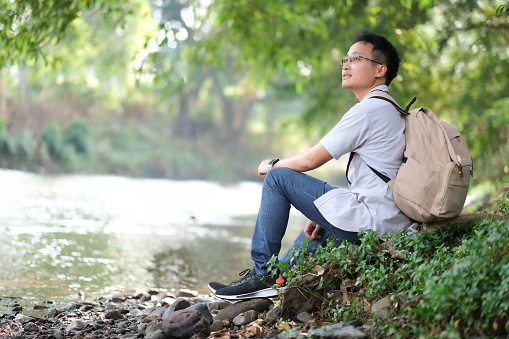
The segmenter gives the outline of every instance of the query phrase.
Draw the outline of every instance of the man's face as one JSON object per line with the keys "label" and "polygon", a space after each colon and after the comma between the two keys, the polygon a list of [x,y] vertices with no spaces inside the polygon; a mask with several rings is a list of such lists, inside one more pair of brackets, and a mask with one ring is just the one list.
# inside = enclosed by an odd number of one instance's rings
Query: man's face
{"label": "man's face", "polygon": [[[379,73],[377,73],[381,65],[372,62],[362,58],[360,58],[356,61],[349,61],[344,64],[342,70],[342,86],[344,89],[359,90],[366,90],[375,86],[380,79]],[[372,53],[373,47],[372,43],[358,42],[351,46],[346,57],[350,57],[358,55],[371,59],[373,59]]]}

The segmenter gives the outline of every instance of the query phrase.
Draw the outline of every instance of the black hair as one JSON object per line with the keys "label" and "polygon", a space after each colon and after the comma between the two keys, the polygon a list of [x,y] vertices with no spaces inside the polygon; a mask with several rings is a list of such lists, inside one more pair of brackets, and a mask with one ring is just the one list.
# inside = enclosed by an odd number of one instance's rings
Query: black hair
{"label": "black hair", "polygon": [[397,51],[395,47],[384,37],[371,32],[366,31],[359,34],[355,39],[354,43],[361,42],[366,42],[370,43],[374,46],[372,54],[373,59],[386,65],[387,67],[387,71],[385,75],[386,85],[389,85],[391,82],[397,75],[399,68],[400,59]]}

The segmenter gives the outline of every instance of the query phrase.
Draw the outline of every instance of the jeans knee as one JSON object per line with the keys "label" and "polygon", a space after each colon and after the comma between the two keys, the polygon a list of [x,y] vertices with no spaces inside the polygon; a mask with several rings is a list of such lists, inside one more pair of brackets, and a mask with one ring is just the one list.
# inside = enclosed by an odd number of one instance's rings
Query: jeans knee
{"label": "jeans knee", "polygon": [[268,172],[264,180],[268,183],[275,182],[279,180],[279,178],[284,177],[282,176],[287,176],[289,172],[296,172],[286,167],[274,167],[276,168],[271,168]]}

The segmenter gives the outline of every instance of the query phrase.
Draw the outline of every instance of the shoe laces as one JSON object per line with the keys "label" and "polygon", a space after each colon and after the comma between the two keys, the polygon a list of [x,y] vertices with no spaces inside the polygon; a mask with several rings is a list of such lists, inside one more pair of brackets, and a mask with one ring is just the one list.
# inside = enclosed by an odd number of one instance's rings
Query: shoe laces
{"label": "shoe laces", "polygon": [[254,275],[256,275],[254,268],[252,269],[246,269],[240,272],[239,274],[242,278],[237,281],[227,284],[230,286],[236,286],[243,283],[248,280]]}

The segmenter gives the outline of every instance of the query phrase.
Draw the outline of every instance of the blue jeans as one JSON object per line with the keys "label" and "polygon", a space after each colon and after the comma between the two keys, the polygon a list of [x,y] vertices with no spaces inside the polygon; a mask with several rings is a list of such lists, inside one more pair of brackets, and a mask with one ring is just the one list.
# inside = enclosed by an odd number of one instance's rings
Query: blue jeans
{"label": "blue jeans", "polygon": [[[261,204],[254,231],[251,247],[251,258],[254,262],[254,267],[257,274],[267,274],[267,263],[273,255],[279,255],[282,240],[287,228],[290,209],[292,205],[305,216],[322,227],[321,238],[310,240],[304,235],[304,230],[300,233],[294,242],[294,247],[298,249],[302,248],[304,239],[309,240],[307,252],[312,253],[319,247],[325,245],[329,237],[339,244],[346,240],[353,243],[359,243],[358,233],[344,231],[330,224],[322,215],[313,203],[316,199],[336,187],[305,174],[283,167],[277,167],[270,170],[266,176],[262,190]],[[277,259],[292,264],[289,257],[292,247]]]}

